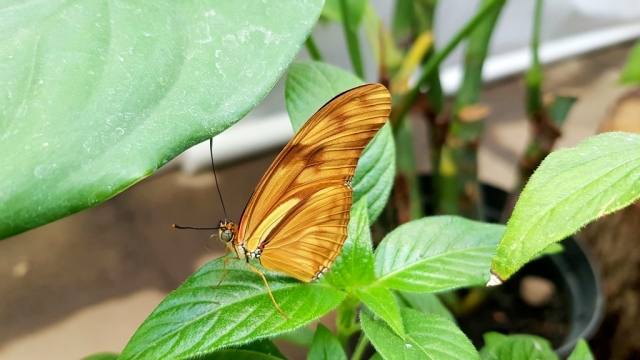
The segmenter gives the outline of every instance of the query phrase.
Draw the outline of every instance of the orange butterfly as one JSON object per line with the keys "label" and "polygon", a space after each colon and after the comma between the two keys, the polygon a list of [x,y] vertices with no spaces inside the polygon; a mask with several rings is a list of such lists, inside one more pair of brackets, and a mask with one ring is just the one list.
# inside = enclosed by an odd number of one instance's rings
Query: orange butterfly
{"label": "orange butterfly", "polygon": [[367,84],[344,92],[331,100],[313,115],[285,147],[266,172],[250,199],[238,225],[226,220],[219,223],[219,236],[240,260],[245,260],[248,266],[263,279],[275,307],[286,317],[276,302],[264,276],[249,260],[257,259],[263,267],[283,273],[305,282],[316,280],[329,270],[333,262],[339,254],[346,239],[353,191],[350,184],[362,151],[387,120],[390,112],[391,99],[388,90],[380,84]]}

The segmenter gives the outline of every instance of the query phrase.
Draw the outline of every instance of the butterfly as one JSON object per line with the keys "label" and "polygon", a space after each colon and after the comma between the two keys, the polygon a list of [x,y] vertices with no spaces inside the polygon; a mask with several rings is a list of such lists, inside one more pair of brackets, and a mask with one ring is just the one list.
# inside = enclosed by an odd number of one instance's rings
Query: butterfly
{"label": "butterfly", "polygon": [[[256,259],[264,268],[288,275],[304,282],[315,281],[328,271],[341,250],[346,239],[353,191],[351,184],[362,151],[386,122],[390,112],[391,100],[388,90],[380,84],[367,84],[343,92],[329,101],[310,118],[284,148],[265,173],[251,197],[238,224],[226,220],[219,223],[219,237],[233,253],[263,279],[272,301],[279,312],[286,316],[275,301],[265,276],[249,262]],[[225,258],[223,269],[226,269],[226,262],[236,258]]]}

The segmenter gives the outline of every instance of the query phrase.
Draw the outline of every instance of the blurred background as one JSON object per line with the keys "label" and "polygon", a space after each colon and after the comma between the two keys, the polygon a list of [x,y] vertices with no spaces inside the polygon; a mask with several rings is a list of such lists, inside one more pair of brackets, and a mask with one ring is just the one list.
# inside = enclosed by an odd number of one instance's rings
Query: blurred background
{"label": "blurred background", "polygon": [[[187,151],[153,175],[103,204],[31,231],[0,242],[0,325],[0,359],[76,359],[101,351],[119,352],[142,322],[164,297],[204,263],[223,254],[223,245],[209,238],[208,232],[178,231],[171,228],[172,223],[190,226],[213,226],[224,217],[215,189],[214,175],[209,172],[208,144],[201,144]],[[541,60],[545,65],[545,92],[572,91],[579,99],[566,120],[564,136],[557,142],[556,147],[573,146],[583,139],[598,132],[615,101],[628,89],[619,85],[619,76],[631,48],[640,36],[640,6],[633,0],[556,0],[545,2],[542,30]],[[492,38],[490,55],[485,64],[482,102],[494,109],[485,126],[485,134],[480,149],[480,180],[504,189],[512,188],[516,179],[516,164],[524,149],[529,132],[524,105],[523,72],[529,67],[530,57],[528,48],[531,35],[534,0],[507,2]],[[218,180],[230,218],[237,220],[260,178],[292,133],[284,107],[284,85],[281,79],[262,103],[240,122],[214,139],[214,155],[219,165]],[[436,44],[444,44],[477,9],[478,0],[441,0],[437,8],[435,32]],[[312,33],[327,62],[346,69],[351,69],[341,25],[320,22]],[[441,68],[443,87],[448,94],[454,93],[460,81],[462,49],[457,49]],[[371,2],[388,26],[392,17],[392,2],[380,0]],[[368,49],[364,49],[367,79],[372,82],[378,77],[375,63]],[[415,120],[414,129],[416,148],[423,148],[425,125]],[[293,359],[306,357],[306,350],[291,345],[282,351]],[[430,171],[429,157],[416,151],[419,172]],[[308,60],[309,56],[303,48],[297,60]]]}

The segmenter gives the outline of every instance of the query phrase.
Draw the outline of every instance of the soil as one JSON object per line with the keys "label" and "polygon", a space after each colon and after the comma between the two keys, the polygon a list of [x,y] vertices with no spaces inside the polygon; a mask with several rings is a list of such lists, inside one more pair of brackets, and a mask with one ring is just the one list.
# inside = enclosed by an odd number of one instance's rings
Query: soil
{"label": "soil", "polygon": [[[570,331],[571,302],[569,292],[565,284],[552,280],[560,278],[556,268],[550,264],[549,260],[544,258],[528,264],[502,286],[492,288],[487,294],[482,304],[466,314],[457,318],[460,327],[478,349],[484,346],[483,333],[493,331],[505,334],[529,334],[543,337],[550,341],[554,348],[559,348]],[[537,307],[531,306],[524,302],[519,293],[521,279],[529,275],[535,275],[551,280],[556,285],[554,293],[545,304]]]}

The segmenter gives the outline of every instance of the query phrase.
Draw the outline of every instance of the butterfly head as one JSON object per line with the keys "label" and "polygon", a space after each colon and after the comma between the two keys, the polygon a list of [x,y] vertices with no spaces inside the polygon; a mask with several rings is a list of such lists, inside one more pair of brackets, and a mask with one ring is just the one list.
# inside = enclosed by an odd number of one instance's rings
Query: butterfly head
{"label": "butterfly head", "polygon": [[223,242],[228,243],[232,241],[235,237],[237,230],[237,226],[233,222],[224,220],[226,221],[220,221],[219,226],[219,237]]}

